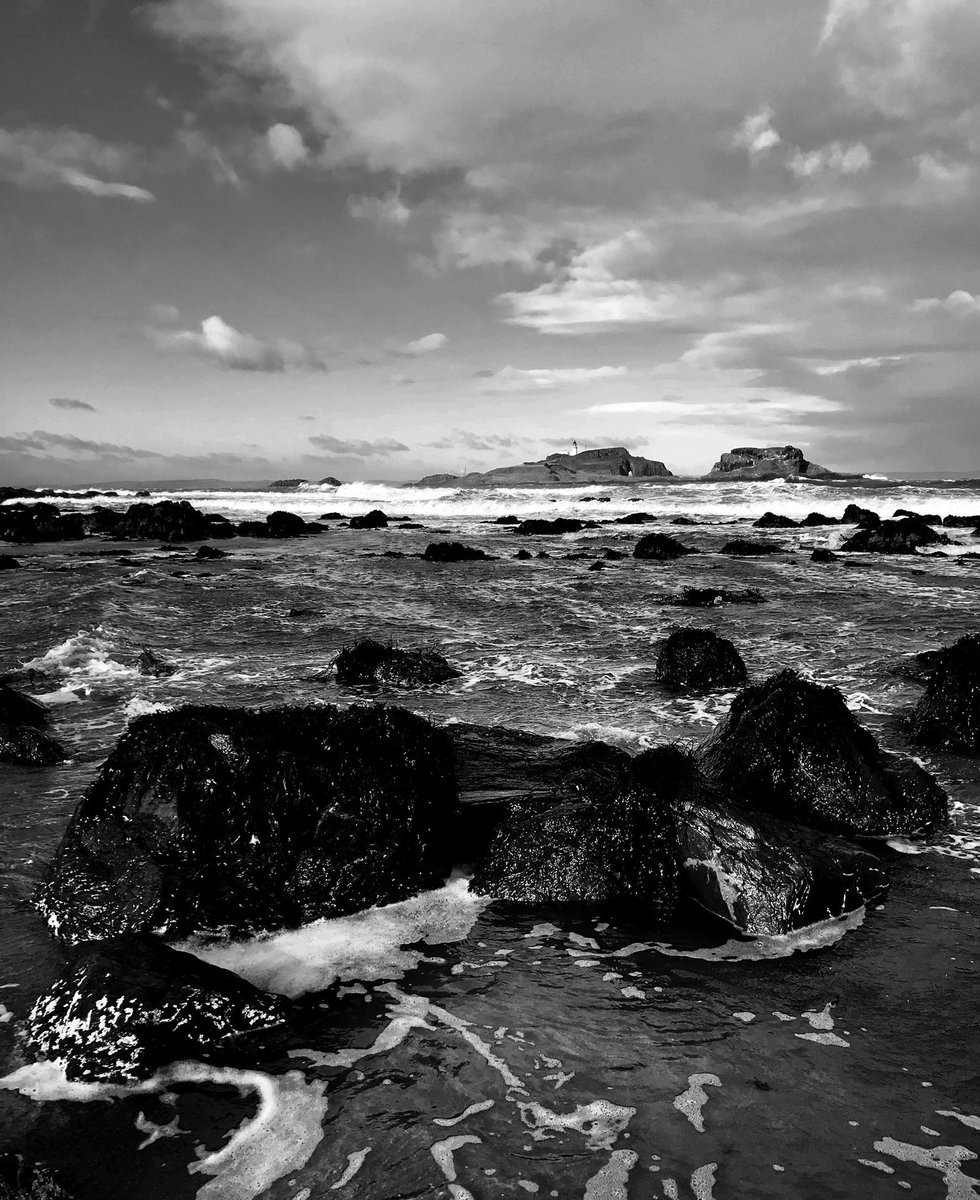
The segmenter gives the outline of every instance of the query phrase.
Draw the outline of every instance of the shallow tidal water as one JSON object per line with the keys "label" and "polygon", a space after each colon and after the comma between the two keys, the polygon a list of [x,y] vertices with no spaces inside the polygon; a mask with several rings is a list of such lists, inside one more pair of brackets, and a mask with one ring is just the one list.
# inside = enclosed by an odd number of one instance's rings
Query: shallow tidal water
{"label": "shallow tidal water", "polygon": [[[265,985],[299,998],[295,1032],[265,1058],[227,1068],[180,1067],[133,1095],[78,1087],[65,1099],[54,1074],[23,1069],[16,1023],[60,972],[63,956],[28,903],[76,802],[130,718],[157,705],[396,702],[433,718],[511,725],[572,739],[601,738],[634,750],[663,741],[699,742],[727,710],[732,695],[683,699],[653,683],[658,642],[677,626],[708,626],[736,642],[755,681],[788,666],[840,687],[852,709],[888,748],[909,753],[901,718],[922,689],[893,670],[904,655],[938,647],[977,629],[980,561],[962,556],[980,542],[957,529],[951,557],[853,557],[823,566],[808,562],[812,546],[836,546],[852,529],[750,530],[749,521],[769,509],[799,518],[815,508],[837,515],[851,499],[889,516],[896,507],[980,514],[980,489],[661,484],[645,488],[465,495],[352,487],[286,495],[191,495],[193,504],[239,519],[283,508],[308,516],[381,507],[426,528],[328,532],[299,542],[224,541],[229,559],[191,564],[193,550],[95,541],[15,549],[26,570],[1,573],[0,670],[35,669],[25,690],[47,700],[71,761],[44,771],[4,767],[0,795],[0,1050],[0,1149],[21,1149],[62,1169],[80,1200],[193,1198],[301,1200],[553,1196],[586,1200],[806,1197],[980,1197],[980,762],[946,755],[923,757],[952,797],[952,826],[931,843],[886,849],[893,885],[882,903],[838,926],[777,943],[734,942],[724,929],[655,927],[639,912],[484,904],[467,895],[464,876],[409,909],[326,923],[274,944],[197,948]],[[365,635],[439,648],[464,674],[433,690],[360,694],[337,687],[330,664],[340,647]],[[665,525],[609,526],[562,537],[524,538],[486,522],[504,514],[608,518],[639,509],[665,515]],[[670,564],[620,560],[595,573],[573,553],[624,550],[657,528],[704,552]],[[440,565],[382,555],[455,538],[499,556],[495,562]],[[685,585],[760,589],[766,603],[691,610],[668,603]],[[729,537],[766,537],[795,551],[766,560],[733,560],[716,553]],[[157,680],[137,675],[134,658],[145,645],[179,666],[176,676]],[[549,558],[515,561],[516,549],[547,550]],[[708,523],[674,528],[679,513]]]}

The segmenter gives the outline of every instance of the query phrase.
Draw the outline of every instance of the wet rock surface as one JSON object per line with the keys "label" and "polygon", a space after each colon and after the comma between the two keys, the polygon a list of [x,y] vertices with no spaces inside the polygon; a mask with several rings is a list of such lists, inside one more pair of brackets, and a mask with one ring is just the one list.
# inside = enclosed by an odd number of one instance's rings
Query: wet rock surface
{"label": "wet rock surface", "polygon": [[151,930],[174,936],[223,927],[243,932],[291,926],[405,898],[442,882],[451,869],[456,797],[449,740],[422,719],[395,707],[286,707],[262,710],[190,706],[137,718],[120,739],[70,821],[47,880],[34,899],[55,933],[70,943]]}
{"label": "wet rock surface", "polygon": [[785,547],[777,543],[762,540],[734,539],[724,544],[721,549],[722,554],[738,557],[758,557],[783,552]]}
{"label": "wet rock surface", "polygon": [[153,936],[126,935],[104,941],[85,943],[71,951],[64,975],[35,1003],[25,1025],[29,1048],[40,1058],[63,1063],[67,1079],[118,1083],[144,1079],[168,1063],[189,1059],[208,1059],[231,1049],[246,1036],[262,1035],[284,1024],[287,1010],[283,999],[266,994],[231,973],[172,948]]}
{"label": "wet rock surface", "polygon": [[67,1189],[59,1174],[41,1163],[15,1152],[0,1153],[0,1200],[76,1200]]}
{"label": "wet rock surface", "polygon": [[0,762],[26,766],[48,766],[64,761],[67,757],[66,752],[56,740],[45,731],[49,718],[49,712],[45,705],[4,684],[0,684]]}
{"label": "wet rock surface", "polygon": [[732,642],[707,629],[682,629],[671,633],[659,653],[655,673],[656,681],[666,687],[689,691],[706,691],[737,688],[747,680],[747,670],[740,654]]}
{"label": "wet rock surface", "polygon": [[699,552],[693,548],[685,545],[676,539],[661,533],[652,533],[640,539],[633,550],[633,557],[638,559],[667,561]]}
{"label": "wet rock surface", "polygon": [[757,589],[734,589],[685,587],[679,595],[673,599],[672,603],[677,606],[686,607],[717,607],[723,604],[755,604],[765,602],[765,597]]}
{"label": "wet rock surface", "polygon": [[744,689],[735,699],[728,715],[698,751],[699,762],[707,778],[725,798],[740,808],[763,810],[781,818],[831,832],[881,837],[930,830],[946,819],[948,803],[944,792],[927,772],[911,760],[882,751],[871,733],[862,727],[848,709],[839,690],[809,682],[793,671],[782,671],[758,685]]}
{"label": "wet rock surface", "polygon": [[527,536],[550,535],[559,535],[567,533],[575,533],[587,528],[598,528],[598,522],[581,520],[573,518],[556,518],[554,519],[532,519],[522,520],[514,529],[515,533]]}
{"label": "wet rock surface", "polygon": [[140,654],[137,660],[137,669],[141,675],[160,678],[170,676],[176,673],[177,667],[165,660],[151,649],[145,648]]}
{"label": "wet rock surface", "polygon": [[956,752],[974,754],[980,752],[980,634],[972,634],[961,639],[952,646],[936,653],[922,665],[928,676],[926,691],[913,712],[910,724],[910,737],[916,744]]}
{"label": "wet rock surface", "polygon": [[357,530],[388,528],[388,518],[382,510],[370,510],[367,514],[351,517],[349,523],[349,528]]}
{"label": "wet rock surface", "polygon": [[907,517],[897,520],[887,520],[860,530],[842,544],[841,550],[896,554],[912,554],[921,546],[949,544],[950,539],[945,535],[937,532],[919,517]]}
{"label": "wet rock surface", "polygon": [[429,544],[421,557],[426,561],[446,563],[472,561],[489,561],[492,557],[481,549],[468,546],[458,542],[440,542]]}
{"label": "wet rock surface", "polygon": [[334,663],[338,682],[347,686],[383,686],[417,687],[437,684],[459,676],[460,672],[435,650],[408,649],[370,639],[365,639],[342,651]]}

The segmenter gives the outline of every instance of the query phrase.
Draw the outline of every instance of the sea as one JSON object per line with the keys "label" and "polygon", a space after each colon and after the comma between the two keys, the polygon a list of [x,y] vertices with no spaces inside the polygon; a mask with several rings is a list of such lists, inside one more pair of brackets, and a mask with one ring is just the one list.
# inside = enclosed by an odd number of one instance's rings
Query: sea
{"label": "sea", "polygon": [[[0,668],[48,705],[70,760],[51,769],[0,767],[0,1151],[17,1150],[60,1170],[76,1200],[438,1200],[758,1200],[980,1197],[980,761],[910,748],[903,720],[923,688],[901,671],[907,656],[947,645],[980,625],[980,539],[964,528],[947,529],[953,544],[910,556],[844,555],[829,564],[810,563],[813,547],[838,548],[852,526],[757,530],[751,523],[767,510],[799,519],[815,509],[838,517],[850,501],[889,517],[897,510],[980,516],[979,481],[862,479],[834,482],[648,483],[552,489],[451,490],[358,483],[293,490],[155,493],[239,520],[283,509],[314,519],[327,511],[409,518],[379,530],[353,530],[333,520],[321,535],[286,541],[220,541],[229,558],[194,562],[195,547],[105,541],[10,547],[25,569],[0,573]],[[176,704],[401,704],[439,724],[462,721],[509,726],[576,741],[601,739],[631,751],[669,741],[695,747],[726,714],[733,694],[690,697],[663,692],[653,678],[658,646],[674,628],[709,627],[736,643],[755,683],[786,667],[841,690],[851,710],[887,748],[916,756],[950,795],[951,824],[929,841],[881,845],[893,883],[884,899],[845,918],[783,937],[746,940],[723,928],[657,926],[641,912],[493,903],[469,893],[464,865],[440,888],[404,903],[243,942],[199,941],[185,947],[301,1004],[294,1033],[266,1057],[222,1067],[180,1062],[132,1089],[68,1083],[56,1064],[29,1061],[18,1025],[62,969],[65,957],[30,904],[75,805],[130,720]],[[430,689],[365,693],[338,687],[331,664],[341,648],[365,636],[440,650],[463,674]],[[576,517],[603,521],[641,511],[658,517],[651,525],[605,525],[562,536],[520,537],[497,517]],[[764,603],[687,609],[672,603],[685,586],[759,589]],[[660,529],[703,553],[663,564],[630,558],[638,537]],[[494,561],[434,564],[415,557],[433,540],[482,547]],[[787,551],[764,559],[733,559],[718,552],[731,537],[776,539]],[[178,668],[168,679],[140,676],[136,657],[146,646]],[[125,496],[57,499],[62,510],[132,503]],[[609,548],[627,557],[588,569]]]}

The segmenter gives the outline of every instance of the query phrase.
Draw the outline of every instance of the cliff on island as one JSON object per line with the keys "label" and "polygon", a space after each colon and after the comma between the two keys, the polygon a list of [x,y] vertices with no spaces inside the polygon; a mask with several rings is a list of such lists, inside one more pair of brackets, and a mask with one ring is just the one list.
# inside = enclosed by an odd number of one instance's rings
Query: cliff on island
{"label": "cliff on island", "polygon": [[734,480],[761,480],[793,476],[808,478],[830,478],[837,473],[807,460],[799,448],[787,445],[780,447],[739,447],[722,454],[718,462],[714,464],[708,478],[724,478]]}
{"label": "cliff on island", "polygon": [[500,486],[613,483],[648,478],[672,478],[673,474],[662,462],[633,455],[623,446],[582,451],[576,454],[551,454],[544,459],[460,476],[445,474],[430,475],[409,486],[432,487],[465,487],[478,488]]}

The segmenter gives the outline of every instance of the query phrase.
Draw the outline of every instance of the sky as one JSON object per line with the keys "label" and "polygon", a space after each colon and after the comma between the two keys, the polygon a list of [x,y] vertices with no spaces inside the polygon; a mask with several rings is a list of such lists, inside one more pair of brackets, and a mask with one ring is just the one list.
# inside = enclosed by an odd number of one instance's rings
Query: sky
{"label": "sky", "polygon": [[587,446],[624,445],[683,474],[701,473],[732,446],[794,444],[822,465],[848,471],[980,473],[980,3],[970,0],[453,0],[2,0],[0,21],[0,483],[72,485],[135,478],[408,480],[432,472],[464,473]]}

